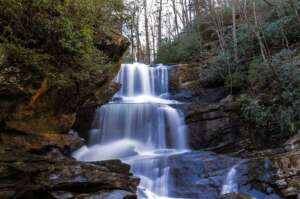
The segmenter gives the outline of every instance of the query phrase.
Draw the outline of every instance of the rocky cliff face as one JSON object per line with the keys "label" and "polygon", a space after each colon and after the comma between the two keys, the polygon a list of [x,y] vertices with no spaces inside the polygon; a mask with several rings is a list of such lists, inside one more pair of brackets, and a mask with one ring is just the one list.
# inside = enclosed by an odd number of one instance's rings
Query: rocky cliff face
{"label": "rocky cliff face", "polygon": [[195,149],[204,149],[204,148],[215,151],[224,152],[222,153],[233,151],[238,148],[239,144],[238,138],[239,134],[239,128],[240,124],[237,112],[238,105],[234,101],[234,97],[226,93],[226,89],[221,85],[212,85],[207,81],[201,81],[198,75],[202,73],[197,65],[178,65],[171,68],[171,92],[174,93],[173,97],[181,101],[187,102],[180,106],[186,116],[186,122],[188,127],[190,139],[190,145]]}
{"label": "rocky cliff face", "polygon": [[[239,104],[235,96],[230,95],[226,90],[222,84],[214,83],[209,82],[205,77],[201,77],[201,67],[192,64],[188,65],[176,65],[171,68],[171,88],[173,98],[186,102],[179,107],[184,111],[190,138],[190,143],[193,149],[202,149],[211,150],[220,153],[229,153],[248,160],[248,170],[243,177],[239,180],[243,181],[244,177],[248,178],[248,182],[255,185],[261,192],[269,194],[275,193],[285,198],[297,198],[300,194],[299,189],[300,175],[299,164],[300,160],[299,151],[299,135],[292,138],[284,144],[277,144],[277,148],[268,148],[267,144],[262,141],[265,139],[256,134],[251,134],[250,131],[245,131],[246,125],[241,122],[239,114]],[[220,198],[249,198],[241,194],[227,195]],[[268,140],[267,142],[280,143],[285,142],[281,140]],[[274,192],[268,192],[271,186]],[[244,185],[248,184],[246,182],[240,182]]]}
{"label": "rocky cliff face", "polygon": [[299,198],[300,194],[300,149],[299,145],[300,141],[300,133],[299,133],[293,137],[284,144],[286,151],[287,152],[273,156],[271,158],[273,169],[273,180],[274,178],[273,184],[280,189],[283,196],[287,198]]}
{"label": "rocky cliff face", "polygon": [[88,128],[84,123],[84,116],[92,117],[95,107],[105,103],[120,87],[111,83],[112,78],[116,75],[120,65],[119,61],[128,46],[128,42],[113,24],[105,24],[104,22],[114,20],[105,18],[112,16],[105,2],[100,2],[98,9],[105,9],[107,16],[101,11],[97,10],[96,13],[102,13],[101,16],[92,16],[95,7],[88,7],[90,2],[86,1],[82,4],[59,1],[45,1],[41,2],[29,1],[14,2],[5,0],[0,2],[0,111],[0,199],[17,198],[35,199],[40,198],[88,198],[92,197],[105,198],[136,198],[135,193],[138,182],[129,171],[129,166],[117,161],[86,163],[77,162],[67,155],[83,144],[83,140],[74,132],[69,130],[74,126],[78,129]]}

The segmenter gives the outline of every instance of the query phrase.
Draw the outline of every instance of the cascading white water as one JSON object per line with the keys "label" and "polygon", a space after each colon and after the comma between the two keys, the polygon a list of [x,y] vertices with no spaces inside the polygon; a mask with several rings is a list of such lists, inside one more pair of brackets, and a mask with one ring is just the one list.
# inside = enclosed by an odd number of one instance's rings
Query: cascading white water
{"label": "cascading white water", "polygon": [[238,192],[238,188],[237,179],[236,180],[237,176],[237,167],[241,164],[237,164],[233,166],[229,171],[227,175],[223,184],[221,193],[222,195],[225,194],[229,193]]}
{"label": "cascading white water", "polygon": [[168,68],[163,65],[158,65],[154,67],[149,67],[148,65],[137,63],[133,64],[126,64],[122,65],[120,71],[117,76],[115,80],[116,82],[121,84],[122,86],[119,92],[114,97],[131,97],[135,98],[139,96],[158,97],[164,94],[168,94]]}
{"label": "cascading white water", "polygon": [[230,193],[237,192],[239,191],[238,180],[238,168],[243,164],[247,162],[247,160],[244,160],[240,161],[231,168],[227,174],[225,179],[223,183],[221,194],[225,194]]}
{"label": "cascading white water", "polygon": [[174,186],[173,178],[168,161],[168,156],[186,152],[188,148],[186,135],[186,131],[183,119],[179,112],[170,105],[178,102],[167,99],[168,93],[168,66],[160,65],[153,67],[137,63],[135,64],[126,64],[122,65],[121,69],[115,80],[122,85],[120,91],[114,96],[112,101],[97,110],[90,134],[89,146],[83,147],[74,153],[74,157],[83,161],[95,161],[113,159],[119,158],[131,165],[133,173],[141,178],[141,182],[138,195],[142,199],[156,199],[171,198],[170,187]]}

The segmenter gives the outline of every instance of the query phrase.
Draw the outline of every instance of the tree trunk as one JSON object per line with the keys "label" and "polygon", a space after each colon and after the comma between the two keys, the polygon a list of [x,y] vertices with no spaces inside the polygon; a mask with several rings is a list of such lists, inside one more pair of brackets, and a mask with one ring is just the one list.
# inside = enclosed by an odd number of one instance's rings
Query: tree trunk
{"label": "tree trunk", "polygon": [[146,59],[145,60],[146,64],[150,64],[151,60],[150,43],[149,38],[149,34],[148,19],[147,4],[147,0],[145,0],[143,1],[144,5],[144,14],[145,24],[145,28],[146,44],[145,54],[146,58],[145,56]]}
{"label": "tree trunk", "polygon": [[156,21],[153,22],[152,20],[152,26],[150,27],[152,40],[152,52],[154,53],[152,53],[154,61],[156,58],[156,51],[157,53],[156,48],[156,32],[154,24],[156,24]]}
{"label": "tree trunk", "polygon": [[235,62],[238,62],[238,43],[237,39],[236,26],[236,5],[237,1],[236,0],[232,0],[232,16],[233,24],[232,28],[233,42],[234,54],[234,58]]}
{"label": "tree trunk", "polygon": [[137,61],[140,62],[141,60],[141,47],[140,36],[139,25],[140,27],[139,21],[139,17],[137,17],[136,26],[136,42],[137,46],[136,53]]}
{"label": "tree trunk", "polygon": [[296,4],[294,0],[289,0],[290,5],[294,10],[294,11],[299,23],[300,23],[300,16],[297,5]]}
{"label": "tree trunk", "polygon": [[187,23],[186,12],[185,5],[185,1],[183,0],[180,1],[181,7],[182,12],[181,10],[182,14],[182,22],[184,27],[186,27]]}
{"label": "tree trunk", "polygon": [[172,0],[172,5],[174,16],[174,24],[175,22],[174,26],[175,24],[176,35],[180,34],[179,33],[178,16],[177,18],[176,0]]}
{"label": "tree trunk", "polygon": [[159,0],[159,4],[158,17],[158,37],[157,44],[158,50],[161,46],[162,38],[162,0]]}
{"label": "tree trunk", "polygon": [[264,61],[267,62],[268,60],[266,54],[266,48],[263,42],[263,38],[262,37],[259,29],[257,17],[256,12],[256,1],[253,1],[253,14],[254,18],[255,32],[256,35],[259,43],[261,54]]}

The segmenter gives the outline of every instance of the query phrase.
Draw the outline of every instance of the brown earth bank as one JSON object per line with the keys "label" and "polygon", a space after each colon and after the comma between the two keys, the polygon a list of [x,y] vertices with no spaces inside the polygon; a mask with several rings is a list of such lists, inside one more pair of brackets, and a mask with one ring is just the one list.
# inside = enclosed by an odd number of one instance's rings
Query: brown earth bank
{"label": "brown earth bank", "polygon": [[[268,167],[271,172],[271,182],[266,182],[278,192],[278,194],[284,198],[297,198],[300,193],[300,133],[289,138],[264,137],[258,133],[255,133],[254,129],[249,129],[248,125],[243,122],[240,115],[240,106],[238,100],[239,94],[232,95],[224,85],[209,82],[205,77],[201,77],[201,67],[197,64],[181,64],[170,67],[171,80],[170,84],[173,98],[185,102],[184,104],[178,105],[185,115],[185,119],[189,133],[190,146],[194,149],[213,151],[219,154],[227,154],[242,158],[249,159],[249,164],[253,171],[251,175],[254,183],[259,184],[259,180],[254,176],[259,172],[259,162],[268,162]],[[219,198],[251,198],[250,196],[239,194],[228,194]]]}

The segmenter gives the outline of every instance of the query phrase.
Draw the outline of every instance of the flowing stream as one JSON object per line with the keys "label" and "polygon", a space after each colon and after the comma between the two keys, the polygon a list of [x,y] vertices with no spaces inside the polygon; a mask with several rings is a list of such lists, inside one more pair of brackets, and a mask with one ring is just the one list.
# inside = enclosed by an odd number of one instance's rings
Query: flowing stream
{"label": "flowing stream", "polygon": [[168,99],[168,66],[160,65],[153,67],[137,63],[135,64],[126,64],[122,65],[121,69],[115,80],[122,85],[121,89],[115,95],[111,101],[97,110],[90,134],[89,146],[83,147],[74,154],[74,157],[83,161],[94,161],[114,159],[118,158],[130,164],[135,175],[141,178],[138,194],[139,198],[152,199],[166,199],[171,197],[170,189],[175,186],[173,178],[168,161],[168,157],[187,152],[189,148],[187,142],[186,129],[183,118],[180,112],[170,105],[179,103]]}
{"label": "flowing stream", "polygon": [[237,169],[240,164],[237,164],[233,166],[229,171],[227,175],[223,184],[221,194],[225,194],[234,192],[238,192],[238,186],[236,178],[237,178]]}

